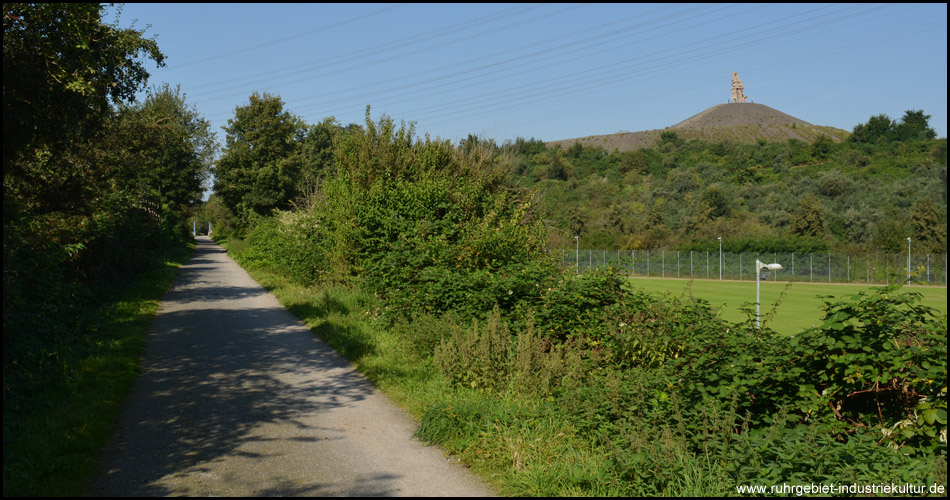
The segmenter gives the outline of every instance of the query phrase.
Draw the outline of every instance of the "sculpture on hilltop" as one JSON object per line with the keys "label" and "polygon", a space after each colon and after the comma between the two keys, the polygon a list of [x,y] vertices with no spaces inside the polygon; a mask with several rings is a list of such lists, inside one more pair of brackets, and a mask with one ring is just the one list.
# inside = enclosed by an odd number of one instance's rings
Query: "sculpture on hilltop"
{"label": "sculpture on hilltop", "polygon": [[743,84],[741,80],[738,76],[738,72],[732,72],[732,82],[730,103],[738,103],[746,101],[747,97],[744,93],[744,88]]}

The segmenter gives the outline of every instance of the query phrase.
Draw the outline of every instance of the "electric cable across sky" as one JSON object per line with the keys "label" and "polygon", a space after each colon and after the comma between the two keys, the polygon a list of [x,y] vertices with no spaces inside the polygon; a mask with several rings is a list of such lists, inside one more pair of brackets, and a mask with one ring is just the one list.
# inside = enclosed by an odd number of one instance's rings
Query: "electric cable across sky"
{"label": "electric cable across sky", "polygon": [[881,112],[897,119],[906,110],[921,109],[932,116],[931,123],[940,136],[946,137],[946,4],[268,4],[186,4],[171,8],[157,4],[125,4],[117,23],[149,26],[145,36],[155,36],[169,64],[152,72],[151,84],[179,85],[187,100],[219,131],[253,92],[280,95],[287,110],[314,124],[332,115],[340,124],[362,123],[367,104],[374,114],[416,123],[416,132],[455,141],[474,133],[501,141],[518,137],[551,140],[665,127],[722,101],[732,71],[739,71],[754,100],[787,111],[812,123],[847,129]]}

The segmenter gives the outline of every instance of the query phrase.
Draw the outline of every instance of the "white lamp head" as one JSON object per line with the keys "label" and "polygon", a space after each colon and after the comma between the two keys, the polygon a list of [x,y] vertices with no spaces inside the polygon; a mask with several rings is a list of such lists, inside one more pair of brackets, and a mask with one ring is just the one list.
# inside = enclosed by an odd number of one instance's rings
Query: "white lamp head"
{"label": "white lamp head", "polygon": [[766,264],[756,259],[756,266],[757,270],[765,269],[772,270],[779,270],[783,269],[783,265],[776,263]]}

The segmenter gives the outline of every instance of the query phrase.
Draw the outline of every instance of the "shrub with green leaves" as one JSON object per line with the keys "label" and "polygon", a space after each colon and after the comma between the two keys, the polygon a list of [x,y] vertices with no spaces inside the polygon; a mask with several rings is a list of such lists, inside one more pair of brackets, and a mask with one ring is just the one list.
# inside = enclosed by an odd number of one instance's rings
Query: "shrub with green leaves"
{"label": "shrub with green leaves", "polygon": [[280,213],[277,220],[261,222],[249,237],[256,249],[251,261],[269,261],[287,268],[304,281],[358,279],[389,302],[392,318],[409,317],[423,312],[438,314],[451,312],[462,318],[484,317],[496,304],[507,314],[538,298],[542,286],[557,274],[556,261],[544,252],[544,229],[533,215],[531,197],[506,183],[504,172],[497,167],[494,150],[483,148],[456,149],[447,141],[413,138],[413,126],[397,126],[385,115],[375,124],[367,112],[366,129],[336,136],[334,152],[338,171],[323,181],[311,207],[296,213]]}
{"label": "shrub with green leaves", "polygon": [[329,262],[326,256],[327,251],[319,219],[307,212],[276,212],[274,217],[253,217],[253,222],[246,238],[247,245],[241,248],[240,254],[243,264],[265,268],[277,268],[294,282],[305,285],[312,285],[324,279],[329,272]]}
{"label": "shrub with green leaves", "polygon": [[946,314],[941,319],[936,310],[918,304],[921,295],[911,292],[898,293],[899,287],[880,288],[874,294],[862,292],[848,301],[825,301],[824,323],[791,339],[789,344],[799,356],[792,369],[783,371],[789,383],[798,386],[798,410],[819,420],[843,422],[853,429],[872,428],[882,433],[881,440],[906,453],[913,453],[919,449],[946,453],[947,405],[947,333]]}

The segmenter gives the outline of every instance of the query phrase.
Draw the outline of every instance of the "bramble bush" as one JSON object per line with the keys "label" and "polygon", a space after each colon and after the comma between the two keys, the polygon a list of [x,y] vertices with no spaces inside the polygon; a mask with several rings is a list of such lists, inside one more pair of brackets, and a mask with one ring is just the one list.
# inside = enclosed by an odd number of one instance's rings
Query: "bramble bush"
{"label": "bramble bush", "polygon": [[794,368],[783,372],[790,383],[798,386],[799,410],[817,419],[846,423],[851,430],[874,429],[882,434],[881,440],[903,453],[946,451],[947,341],[946,315],[942,320],[936,310],[918,304],[921,295],[909,292],[899,293],[899,286],[880,288],[873,294],[862,292],[848,301],[825,300],[824,324],[790,339],[790,344],[799,356]]}
{"label": "bramble bush", "polygon": [[[593,442],[603,443],[611,452],[612,473],[632,490],[648,495],[674,491],[700,467],[719,484],[799,482],[818,481],[846,483],[891,481],[895,476],[916,483],[946,481],[946,319],[916,304],[918,296],[890,287],[842,301],[826,302],[825,324],[790,338],[743,324],[722,322],[705,303],[669,297],[661,298],[624,290],[607,274],[561,284],[560,293],[545,294],[541,307],[549,315],[530,325],[546,342],[520,342],[525,333],[509,327],[496,313],[487,325],[453,330],[437,351],[438,366],[450,381],[500,394],[511,392],[553,398],[555,408]],[[539,359],[532,369],[547,379],[527,381],[524,387],[513,376],[518,359]],[[570,329],[558,330],[550,326],[561,310]]]}

